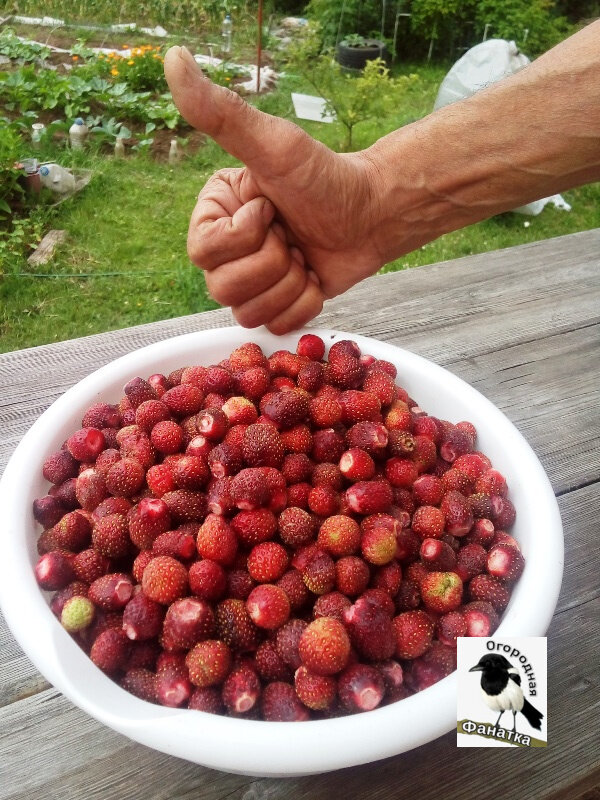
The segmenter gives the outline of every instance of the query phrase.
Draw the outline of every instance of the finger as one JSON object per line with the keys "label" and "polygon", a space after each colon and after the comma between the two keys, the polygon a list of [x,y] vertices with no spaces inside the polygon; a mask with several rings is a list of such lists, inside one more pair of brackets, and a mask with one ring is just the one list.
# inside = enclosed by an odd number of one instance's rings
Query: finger
{"label": "finger", "polygon": [[185,48],[174,46],[165,55],[165,75],[176,106],[188,123],[212,137],[229,153],[263,174],[284,175],[294,166],[305,162],[317,144],[302,129],[290,122],[261,112],[246,103],[237,93],[215,84],[203,75],[190,52]]}
{"label": "finger", "polygon": [[267,324],[267,328],[275,335],[282,335],[299,329],[319,314],[323,308],[324,297],[318,285],[314,280],[308,279],[304,290],[291,306]]}
{"label": "finger", "polygon": [[269,289],[288,274],[290,257],[287,247],[271,228],[267,234],[262,247],[257,251],[243,258],[225,263],[206,274],[206,283],[210,294],[220,305],[240,306]]}
{"label": "finger", "polygon": [[290,259],[288,263],[288,269],[284,276],[275,284],[271,288],[239,305],[232,308],[233,314],[241,326],[250,328],[269,323],[292,305],[304,291],[307,280],[307,273],[297,262]]}
{"label": "finger", "polygon": [[188,255],[193,263],[205,270],[212,270],[225,263],[232,262],[259,251],[262,246],[275,213],[272,203],[264,197],[257,197],[242,205],[230,216],[226,215],[219,203],[212,198],[199,200],[191,220],[188,235]]}

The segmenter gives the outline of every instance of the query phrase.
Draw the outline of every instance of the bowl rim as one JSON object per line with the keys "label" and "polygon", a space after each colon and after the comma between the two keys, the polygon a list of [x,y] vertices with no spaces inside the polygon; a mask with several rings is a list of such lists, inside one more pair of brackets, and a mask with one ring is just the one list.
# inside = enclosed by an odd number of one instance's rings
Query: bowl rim
{"label": "bowl rim", "polygon": [[[280,338],[261,328],[252,332],[233,326],[185,334],[138,348],[95,370],[58,397],[34,423],[14,451],[0,481],[0,504],[6,509],[10,527],[0,539],[0,605],[15,639],[42,674],[76,705],[101,722],[136,741],[209,767],[242,774],[278,777],[322,772],[383,759],[426,743],[455,728],[456,673],[406,699],[363,714],[306,722],[302,725],[230,718],[182,709],[173,709],[147,703],[126,692],[97,668],[56,620],[34,578],[32,563],[36,556],[22,532],[32,528],[30,513],[24,500],[31,488],[31,466],[65,438],[50,430],[54,424],[59,432],[66,416],[70,419],[102,396],[103,387],[119,378],[120,386],[135,374],[149,374],[150,364],[171,359],[180,359],[195,346],[202,355],[202,338],[218,339],[217,347],[229,352],[244,341],[256,341],[264,350],[289,348],[305,332],[321,336],[328,346],[341,339],[354,339],[364,353],[377,349],[377,358],[385,358],[417,375],[444,382],[445,397],[458,395],[484,413],[496,435],[519,453],[517,473],[528,474],[528,490],[539,500],[536,521],[548,545],[535,559],[526,558],[526,567],[494,636],[544,636],[557,603],[562,577],[564,550],[561,518],[550,482],[529,444],[505,415],[486,397],[445,368],[404,348],[354,333],[322,328],[304,329]],[[545,603],[539,608],[530,599],[543,591]],[[327,748],[323,736],[336,743],[336,748]],[[23,620],[36,620],[34,625],[22,625]],[[72,431],[72,420],[65,425]]]}

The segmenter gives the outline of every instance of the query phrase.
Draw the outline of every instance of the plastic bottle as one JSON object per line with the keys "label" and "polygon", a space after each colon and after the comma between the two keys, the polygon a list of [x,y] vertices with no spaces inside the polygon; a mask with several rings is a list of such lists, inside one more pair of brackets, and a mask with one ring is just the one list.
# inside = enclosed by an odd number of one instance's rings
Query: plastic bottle
{"label": "plastic bottle", "polygon": [[125,148],[122,136],[115,139],[114,154],[115,158],[125,158]]}
{"label": "plastic bottle", "polygon": [[229,14],[227,14],[224,19],[222,25],[222,52],[227,53],[231,53],[232,35],[232,22],[231,18]]}
{"label": "plastic bottle", "polygon": [[72,149],[83,149],[85,141],[89,132],[89,130],[82,118],[78,117],[74,121],[69,130],[69,137]]}
{"label": "plastic bottle", "polygon": [[43,135],[45,131],[45,125],[42,123],[32,123],[32,132],[31,137],[32,145],[35,149],[39,149],[41,146],[41,142]]}
{"label": "plastic bottle", "polygon": [[39,172],[41,184],[52,191],[61,194],[75,190],[75,180],[73,174],[61,166],[55,163],[51,163],[43,165],[39,168]]}
{"label": "plastic bottle", "polygon": [[170,147],[168,155],[168,163],[172,165],[177,163],[179,159],[179,154],[177,142],[177,139],[173,138],[170,143]]}

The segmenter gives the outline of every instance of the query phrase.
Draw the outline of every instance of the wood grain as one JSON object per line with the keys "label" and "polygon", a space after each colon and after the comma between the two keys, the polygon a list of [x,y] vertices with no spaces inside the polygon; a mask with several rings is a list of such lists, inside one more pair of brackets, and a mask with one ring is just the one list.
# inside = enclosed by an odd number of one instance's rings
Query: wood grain
{"label": "wood grain", "polygon": [[[189,798],[256,800],[325,800],[342,791],[346,799],[393,800],[407,793],[438,800],[442,786],[444,798],[486,798],[492,792],[506,800],[582,798],[597,785],[600,668],[597,645],[600,629],[600,589],[596,522],[600,516],[600,436],[598,424],[600,355],[600,229],[557,239],[369,279],[343,296],[329,302],[316,324],[368,335],[400,345],[443,364],[484,393],[505,412],[535,448],[557,492],[564,526],[566,554],[563,588],[549,634],[549,747],[500,758],[493,750],[457,750],[453,733],[419,749],[385,761],[319,776],[285,780],[258,780],[205,769],[132,743],[86,716],[46,683],[24,655],[0,618],[0,800],[82,799],[171,800]],[[23,434],[52,401],[90,371],[131,350],[174,335],[233,324],[229,310],[220,310],[36,348],[0,355],[0,470]]]}

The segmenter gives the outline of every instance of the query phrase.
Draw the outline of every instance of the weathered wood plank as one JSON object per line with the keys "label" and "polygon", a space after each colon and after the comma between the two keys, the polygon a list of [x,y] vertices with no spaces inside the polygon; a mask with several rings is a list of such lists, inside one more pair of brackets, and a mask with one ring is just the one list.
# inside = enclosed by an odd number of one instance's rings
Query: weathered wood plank
{"label": "weathered wood plank", "polygon": [[549,747],[542,751],[523,751],[509,769],[498,769],[498,753],[493,750],[459,750],[452,733],[416,750],[375,764],[305,778],[256,780],[215,772],[148,750],[97,724],[52,689],[0,710],[0,724],[5,733],[2,742],[2,763],[10,780],[0,783],[0,800],[80,800],[83,785],[86,797],[110,800],[162,800],[201,797],[205,800],[224,800],[228,797],[251,800],[328,800],[342,789],[347,800],[395,800],[405,791],[418,789],[420,800],[438,800],[442,786],[445,798],[488,797],[492,778],[494,794],[506,800],[520,800],[524,797],[543,799],[587,774],[597,762],[597,719],[600,676],[596,645],[600,630],[600,597],[556,616],[549,631]]}
{"label": "weathered wood plank", "polygon": [[67,238],[67,230],[50,230],[43,238],[34,252],[26,259],[31,266],[37,266],[45,264],[52,259],[56,248]]}

